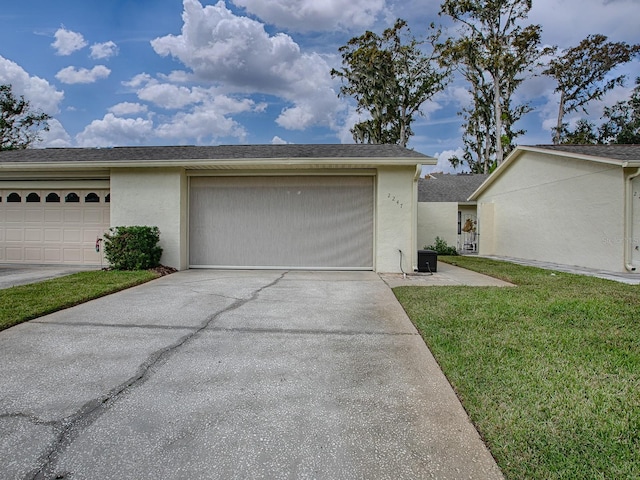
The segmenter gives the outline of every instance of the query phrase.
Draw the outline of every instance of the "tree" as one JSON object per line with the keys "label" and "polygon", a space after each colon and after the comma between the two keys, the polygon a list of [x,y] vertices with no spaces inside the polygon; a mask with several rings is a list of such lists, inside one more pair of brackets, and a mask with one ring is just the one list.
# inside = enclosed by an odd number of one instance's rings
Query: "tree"
{"label": "tree", "polygon": [[570,131],[565,128],[565,133],[562,137],[561,144],[572,144],[576,145],[597,144],[601,142],[601,141],[596,132],[594,124],[585,119],[581,119],[577,123],[574,131]]}
{"label": "tree", "polygon": [[566,50],[557,58],[550,61],[549,66],[543,73],[554,78],[558,84],[555,90],[560,95],[557,124],[554,129],[553,140],[555,144],[561,143],[566,132],[567,124],[563,123],[564,115],[581,109],[586,115],[586,104],[593,100],[600,99],[606,92],[623,83],[625,79],[625,75],[620,75],[614,78],[606,80],[607,76],[612,69],[621,64],[628,62],[640,52],[640,45],[629,45],[624,42],[607,42],[607,37],[600,34],[588,36],[576,46]]}
{"label": "tree", "polygon": [[616,103],[614,106],[605,108],[603,116],[607,121],[600,126],[599,130],[601,142],[617,144],[640,144],[640,76],[636,80],[636,85],[629,100]]}
{"label": "tree", "polygon": [[463,38],[454,41],[451,37],[438,47],[443,54],[440,60],[446,64],[451,65],[469,82],[472,101],[470,107],[464,107],[460,113],[464,120],[463,127],[464,131],[462,139],[465,147],[465,152],[462,158],[452,157],[448,160],[454,168],[467,164],[472,173],[487,173],[495,167],[495,138],[492,134],[491,128],[494,116],[493,109],[493,86],[483,68],[483,63],[477,58],[478,52],[470,38]]}
{"label": "tree", "polygon": [[430,34],[425,41],[421,41],[412,36],[406,22],[399,18],[393,27],[385,30],[381,36],[369,31],[358,37],[353,38],[338,50],[342,55],[342,70],[332,69],[331,76],[341,78],[343,84],[340,89],[339,96],[351,96],[357,101],[357,112],[368,112],[371,118],[355,125],[351,130],[354,140],[358,143],[391,143],[406,146],[413,133],[411,126],[422,105],[445,87],[449,76],[449,71],[438,66],[434,47],[428,55],[423,52],[422,45],[428,42],[433,48],[441,32],[432,25]]}
{"label": "tree", "polygon": [[44,113],[32,110],[29,102],[24,99],[24,96],[17,97],[13,94],[11,85],[0,85],[0,151],[5,150],[11,150],[28,148],[31,144],[39,139],[40,130],[48,131],[48,124],[47,120],[52,117]]}
{"label": "tree", "polygon": [[[512,147],[514,139],[525,131],[514,130],[513,126],[530,108],[526,105],[512,106],[512,98],[515,91],[525,78],[520,75],[532,72],[539,64],[539,59],[550,51],[540,48],[541,26],[531,25],[524,28],[517,24],[527,16],[532,4],[532,0],[445,0],[441,7],[440,13],[450,16],[454,21],[463,24],[463,34],[457,39],[450,39],[441,46],[443,56],[449,65],[464,64],[465,71],[473,76],[471,93],[474,97],[474,107],[481,105],[484,110],[492,109],[491,123],[482,126],[495,148],[495,160],[483,158],[484,170],[488,171],[492,163],[499,165]],[[490,82],[492,107],[486,106],[486,83]],[[467,134],[473,136],[476,125],[466,123]],[[480,89],[476,88],[480,85],[484,86]]]}

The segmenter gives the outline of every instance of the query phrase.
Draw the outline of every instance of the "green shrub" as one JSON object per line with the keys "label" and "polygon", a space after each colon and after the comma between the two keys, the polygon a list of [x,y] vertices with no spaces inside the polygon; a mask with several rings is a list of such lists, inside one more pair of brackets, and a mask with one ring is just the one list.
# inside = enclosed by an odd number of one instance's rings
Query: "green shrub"
{"label": "green shrub", "polygon": [[159,263],[162,253],[162,248],[157,245],[159,241],[159,231],[158,227],[144,226],[120,226],[116,227],[112,227],[104,237],[105,239],[104,249],[105,255],[112,268],[116,270],[142,270],[157,267]]}
{"label": "green shrub", "polygon": [[428,250],[432,250],[436,251],[440,255],[458,255],[456,247],[448,245],[446,241],[437,236],[435,239],[435,244],[433,245],[425,246],[424,249]]}

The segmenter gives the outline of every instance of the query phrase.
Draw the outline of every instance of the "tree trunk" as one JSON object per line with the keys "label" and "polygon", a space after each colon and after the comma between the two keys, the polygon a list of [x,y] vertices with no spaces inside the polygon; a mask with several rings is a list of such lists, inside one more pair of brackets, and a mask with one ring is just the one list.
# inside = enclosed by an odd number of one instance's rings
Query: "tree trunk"
{"label": "tree trunk", "polygon": [[490,155],[490,150],[491,140],[489,132],[485,135],[485,139],[484,164],[483,173],[488,175],[489,171]]}
{"label": "tree trunk", "polygon": [[501,103],[500,88],[500,75],[498,74],[494,76],[494,101],[495,123],[496,147],[496,163],[498,167],[503,161],[502,132]]}
{"label": "tree trunk", "polygon": [[565,96],[564,92],[561,92],[560,99],[560,103],[558,113],[557,123],[556,130],[554,133],[553,142],[555,144],[559,144],[561,139],[561,131],[563,123]]}

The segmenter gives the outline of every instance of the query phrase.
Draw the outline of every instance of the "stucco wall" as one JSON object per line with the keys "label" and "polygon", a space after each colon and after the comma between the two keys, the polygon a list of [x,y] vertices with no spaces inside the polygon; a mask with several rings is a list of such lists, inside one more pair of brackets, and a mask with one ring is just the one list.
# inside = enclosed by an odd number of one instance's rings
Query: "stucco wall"
{"label": "stucco wall", "polygon": [[426,246],[433,245],[437,236],[445,240],[449,246],[457,247],[458,237],[458,202],[418,202],[418,219],[417,240],[418,248],[421,249]]}
{"label": "stucco wall", "polygon": [[525,152],[518,158],[478,198],[480,218],[480,254],[491,254],[617,271],[624,271],[622,242],[624,233],[624,190],[622,169],[616,166],[531,152]]}
{"label": "stucco wall", "polygon": [[163,249],[161,264],[180,269],[187,268],[186,253],[187,246],[186,235],[186,191],[186,177],[182,168],[173,168],[169,169],[113,169],[111,173],[111,226],[149,225],[158,227],[160,231],[160,245]]}
{"label": "stucco wall", "polygon": [[[114,169],[111,173],[111,226],[128,225],[156,225],[160,228],[163,254],[161,262],[165,265],[181,269],[187,268],[187,186],[185,172],[181,169]],[[379,168],[376,180],[376,205],[374,251],[376,272],[400,272],[400,249],[404,255],[403,269],[410,272],[416,264],[417,258],[416,230],[417,216],[417,198],[414,179],[415,167]]]}
{"label": "stucco wall", "polygon": [[417,263],[416,229],[417,217],[417,193],[415,187],[415,167],[398,167],[396,168],[379,168],[377,177],[376,200],[375,269],[379,272],[400,272],[400,254],[398,250],[402,250],[404,259],[402,268],[409,273]]}

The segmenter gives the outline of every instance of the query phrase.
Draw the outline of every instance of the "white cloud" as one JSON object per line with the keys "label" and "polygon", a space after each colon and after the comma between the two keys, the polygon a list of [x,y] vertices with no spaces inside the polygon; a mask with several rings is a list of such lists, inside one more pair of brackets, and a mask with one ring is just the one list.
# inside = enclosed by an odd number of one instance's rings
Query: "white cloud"
{"label": "white cloud", "polygon": [[144,105],[137,103],[127,102],[123,102],[112,106],[107,110],[117,116],[137,115],[138,114],[147,112],[148,109],[146,105]]}
{"label": "white cloud", "polygon": [[17,63],[0,56],[0,84],[11,84],[14,95],[24,95],[34,109],[41,110],[50,115],[58,113],[60,109],[60,104],[64,96],[64,92],[57,90],[45,80],[35,76],[31,76],[21,67]]}
{"label": "white cloud", "polygon": [[150,102],[160,107],[167,109],[179,109],[189,105],[201,102],[204,98],[202,92],[185,87],[181,87],[165,83],[150,82],[145,86],[139,89],[137,92],[138,97],[142,100]]}
{"label": "white cloud", "polygon": [[[598,0],[565,1],[549,0],[535,0],[527,21],[544,26],[543,35],[543,41],[549,44],[557,45],[561,48],[571,47],[576,45],[589,34],[600,33],[608,34],[611,41],[626,41],[630,43],[637,43],[638,33],[636,21],[626,21],[624,17],[635,20],[640,14],[640,3],[636,0],[621,0],[617,2],[615,8],[606,1]],[[571,19],[571,28],[567,28],[567,19]]]}
{"label": "white cloud", "polygon": [[203,7],[198,0],[184,0],[183,25],[181,36],[169,35],[155,39],[150,44],[159,55],[175,57],[194,72],[196,78],[216,83],[229,92],[242,93],[264,93],[277,96],[291,102],[292,106],[284,110],[278,122],[287,128],[305,128],[312,125],[332,126],[337,111],[341,108],[330,75],[330,68],[324,58],[314,53],[303,53],[298,45],[287,35],[281,33],[271,36],[265,30],[264,25],[247,17],[235,16],[221,0],[215,5]]}
{"label": "white cloud", "polygon": [[78,50],[84,48],[87,44],[82,34],[68,30],[63,27],[55,31],[55,41],[51,44],[58,55],[65,56],[69,55]]}
{"label": "white cloud", "polygon": [[162,74],[158,74],[158,77],[166,80],[173,83],[185,83],[194,81],[194,77],[191,73],[180,70],[176,71],[171,71],[168,75]]}
{"label": "white cloud", "polygon": [[71,66],[62,69],[55,75],[57,79],[63,83],[70,84],[87,84],[94,83],[98,80],[108,77],[112,73],[110,69],[103,65],[97,65],[90,70],[85,68],[78,68]]}
{"label": "white cloud", "polygon": [[433,173],[437,172],[448,173],[460,173],[464,171],[468,171],[468,168],[461,168],[455,169],[450,165],[449,159],[455,156],[455,157],[462,158],[464,152],[462,148],[458,148],[455,150],[448,150],[438,153],[433,156],[438,160],[436,166],[425,166],[422,171],[423,175],[427,173]]}
{"label": "white cloud", "polygon": [[274,145],[281,145],[288,144],[290,143],[277,136],[277,135],[273,137],[270,143]]}
{"label": "white cloud", "polygon": [[55,119],[50,119],[48,122],[50,130],[41,132],[41,140],[36,146],[40,148],[63,148],[72,146],[71,138],[65,129],[59,121]]}
{"label": "white cloud", "polygon": [[341,28],[349,30],[360,30],[373,24],[378,16],[385,11],[385,0],[327,0],[323,1],[313,0],[271,0],[267,2],[263,0],[231,0],[235,5],[245,8],[248,12],[259,17],[266,22],[280,27],[300,31],[320,31],[328,29],[333,30]]}
{"label": "white cloud", "polygon": [[91,51],[90,56],[95,59],[104,59],[112,57],[118,55],[118,48],[116,44],[112,41],[107,42],[94,44],[90,47]]}
{"label": "white cloud", "polygon": [[159,126],[156,132],[162,138],[194,139],[199,142],[210,142],[221,137],[232,137],[237,138],[241,141],[245,141],[247,133],[244,127],[230,117],[230,115],[248,112],[261,112],[262,106],[249,99],[237,99],[222,95],[217,95],[196,106],[189,112],[180,112],[173,116],[171,120]]}
{"label": "white cloud", "polygon": [[123,118],[117,117],[110,112],[104,116],[102,120],[95,120],[76,136],[76,142],[79,147],[106,147],[126,145],[135,145],[147,143],[153,132],[153,123],[151,120],[139,118]]}

